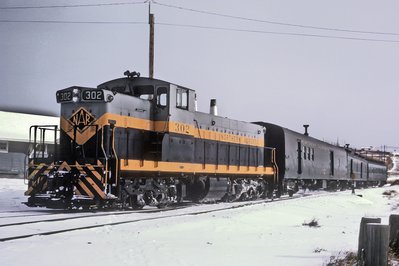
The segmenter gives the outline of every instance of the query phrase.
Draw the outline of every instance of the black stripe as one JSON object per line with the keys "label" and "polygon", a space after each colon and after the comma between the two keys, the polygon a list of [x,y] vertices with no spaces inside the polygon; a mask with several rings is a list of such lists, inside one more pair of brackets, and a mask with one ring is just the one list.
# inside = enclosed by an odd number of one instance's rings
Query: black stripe
{"label": "black stripe", "polygon": [[90,196],[88,195],[87,195],[85,190],[79,185],[79,183],[75,186],[76,188],[80,193],[82,195],[83,195]]}
{"label": "black stripe", "polygon": [[35,193],[43,190],[43,186],[47,180],[47,177],[45,176],[40,176],[34,181],[36,182],[32,183],[33,192]]}
{"label": "black stripe", "polygon": [[90,169],[87,168],[89,167],[83,167],[84,171],[86,172],[87,176],[91,177],[93,181],[97,184],[98,187],[102,190],[104,189],[103,184],[93,173]]}
{"label": "black stripe", "polygon": [[99,173],[101,177],[101,182],[104,182],[105,178],[104,174],[105,166],[97,166],[95,167],[93,166],[95,170],[95,171]]}

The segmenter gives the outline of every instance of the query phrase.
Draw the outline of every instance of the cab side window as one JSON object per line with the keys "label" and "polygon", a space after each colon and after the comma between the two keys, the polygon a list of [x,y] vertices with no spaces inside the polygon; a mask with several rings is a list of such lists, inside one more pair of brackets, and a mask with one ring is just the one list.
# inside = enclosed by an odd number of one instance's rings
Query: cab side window
{"label": "cab side window", "polygon": [[176,91],[176,107],[181,109],[188,110],[188,90],[183,88],[178,88]]}
{"label": "cab side window", "polygon": [[167,99],[167,88],[163,87],[161,87],[157,89],[157,106],[160,107],[166,107],[167,105],[168,100]]}

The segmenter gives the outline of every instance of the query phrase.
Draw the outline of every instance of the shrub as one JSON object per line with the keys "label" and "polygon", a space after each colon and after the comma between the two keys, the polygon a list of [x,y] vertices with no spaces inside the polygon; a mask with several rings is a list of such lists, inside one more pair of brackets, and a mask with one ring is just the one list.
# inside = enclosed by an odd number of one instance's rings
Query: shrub
{"label": "shrub", "polygon": [[317,219],[315,218],[313,218],[310,222],[306,222],[306,221],[302,224],[303,226],[316,227],[320,227],[320,226]]}

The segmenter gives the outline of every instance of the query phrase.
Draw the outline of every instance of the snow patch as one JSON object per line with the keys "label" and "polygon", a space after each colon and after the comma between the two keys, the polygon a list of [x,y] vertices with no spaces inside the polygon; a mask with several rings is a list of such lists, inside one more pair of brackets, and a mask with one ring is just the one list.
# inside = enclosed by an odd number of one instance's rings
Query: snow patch
{"label": "snow patch", "polygon": [[[387,223],[389,214],[399,212],[391,207],[399,202],[398,195],[382,195],[387,190],[399,190],[399,186],[390,187],[356,190],[362,197],[352,195],[350,191],[327,193],[295,199],[261,204],[209,213],[168,218],[111,226],[47,236],[41,236],[0,243],[0,257],[1,265],[23,265],[32,264],[44,266],[53,264],[69,266],[73,264],[105,266],[112,265],[295,265],[322,265],[330,261],[330,257],[336,258],[343,255],[348,251],[356,252],[360,221],[363,216],[381,217],[383,223]],[[33,213],[44,209],[24,207],[20,202],[27,200],[23,194],[26,188],[22,180],[0,179],[0,213],[3,217],[11,211],[28,210]],[[175,212],[188,212],[194,209],[216,208],[224,204],[196,206],[188,210],[179,210]],[[319,227],[302,226],[303,222],[309,222],[316,218]],[[138,217],[147,217],[152,214],[134,214]],[[120,218],[116,216],[109,216],[110,222]]]}

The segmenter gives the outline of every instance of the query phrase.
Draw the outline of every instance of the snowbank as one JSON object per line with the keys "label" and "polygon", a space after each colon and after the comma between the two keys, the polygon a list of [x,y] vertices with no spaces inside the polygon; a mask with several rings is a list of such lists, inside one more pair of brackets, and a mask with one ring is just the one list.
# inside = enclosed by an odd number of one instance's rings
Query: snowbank
{"label": "snowbank", "polygon": [[[355,191],[363,197],[352,195],[350,191],[334,193],[327,193],[296,199],[263,204],[205,214],[170,218],[74,232],[48,236],[34,237],[22,240],[0,243],[0,265],[69,265],[73,264],[82,265],[198,265],[324,265],[331,255],[336,255],[343,251],[356,251],[359,226],[362,216],[382,217],[383,223],[387,223],[390,213],[397,213],[398,197],[390,197],[381,195],[387,189],[399,191],[399,186],[386,188],[379,188]],[[17,204],[23,197],[23,180],[0,180],[0,206],[1,210],[26,209]],[[303,223],[309,222],[317,219],[319,227],[304,226]]]}

